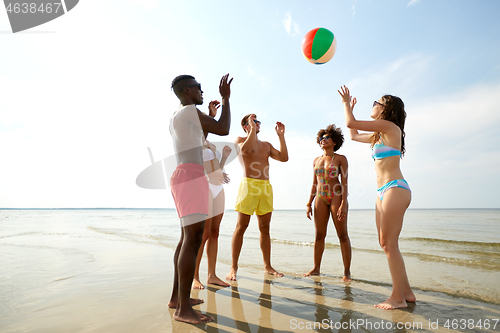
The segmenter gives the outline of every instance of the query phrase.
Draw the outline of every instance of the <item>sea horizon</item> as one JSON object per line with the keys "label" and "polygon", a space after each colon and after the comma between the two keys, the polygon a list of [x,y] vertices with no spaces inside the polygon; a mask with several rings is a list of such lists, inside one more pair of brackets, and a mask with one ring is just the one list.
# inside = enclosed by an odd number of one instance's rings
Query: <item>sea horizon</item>
{"label": "sea horizon", "polygon": [[[0,209],[1,210],[164,210],[173,211],[177,209],[173,208],[151,208],[129,207],[55,207],[51,208],[43,207],[45,208],[33,207],[25,208],[8,207],[4,207]],[[447,210],[500,210],[500,207],[496,208],[495,207],[491,208],[485,207],[487,208],[409,208],[406,210],[434,210],[438,211]],[[375,208],[350,208],[349,211],[371,211],[375,210]],[[274,211],[305,211],[305,209],[274,209]],[[225,212],[234,212],[234,209],[226,209]]]}

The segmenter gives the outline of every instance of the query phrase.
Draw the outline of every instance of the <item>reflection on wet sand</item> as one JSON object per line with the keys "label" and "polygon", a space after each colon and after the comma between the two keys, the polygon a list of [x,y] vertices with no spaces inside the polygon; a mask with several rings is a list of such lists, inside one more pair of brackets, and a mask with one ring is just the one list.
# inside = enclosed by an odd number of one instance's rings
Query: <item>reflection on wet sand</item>
{"label": "reflection on wet sand", "polygon": [[[331,323],[335,323],[335,318],[331,318],[329,315],[331,308],[325,304],[327,297],[325,290],[325,288],[329,286],[324,284],[319,276],[313,281],[314,285],[314,291],[315,297],[314,301],[316,309],[315,314],[315,323],[323,323],[321,331],[324,332],[337,332]],[[340,328],[338,332],[349,333],[353,331],[345,323],[352,321],[354,311],[350,309],[353,298],[350,285],[345,285],[344,290],[345,296],[339,301],[341,317],[340,320]]]}
{"label": "reflection on wet sand", "polygon": [[[271,296],[270,280],[264,280],[262,290],[258,298],[259,308],[260,312],[257,332],[262,333],[274,333],[271,322],[272,303]],[[245,315],[239,291],[237,286],[232,286],[232,294],[231,305],[233,313],[233,318],[241,318],[242,320],[235,320],[236,329],[246,332],[251,332],[250,325],[245,318]]]}
{"label": "reflection on wet sand", "polygon": [[[238,332],[256,332],[275,333],[302,330],[307,331],[352,333],[361,330],[367,332],[405,332],[408,327],[419,329],[429,329],[429,318],[435,322],[438,318],[441,327],[450,313],[457,314],[468,312],[472,313],[477,312],[474,317],[483,316],[497,317],[500,312],[493,309],[488,310],[471,300],[468,305],[459,306],[459,301],[437,293],[419,294],[418,306],[410,304],[409,308],[390,311],[384,311],[373,307],[373,301],[386,291],[386,286],[371,286],[354,281],[350,283],[343,283],[336,278],[322,276],[311,278],[297,277],[274,279],[254,273],[247,273],[236,282],[232,282],[230,288],[209,287],[204,291],[193,291],[192,297],[199,297],[205,299],[205,303],[196,308],[214,318],[213,322],[207,324],[191,325],[172,323],[172,329],[177,332],[198,332],[202,331],[215,333]],[[443,328],[439,327],[435,332],[444,332]],[[403,328],[397,328],[398,323]]]}

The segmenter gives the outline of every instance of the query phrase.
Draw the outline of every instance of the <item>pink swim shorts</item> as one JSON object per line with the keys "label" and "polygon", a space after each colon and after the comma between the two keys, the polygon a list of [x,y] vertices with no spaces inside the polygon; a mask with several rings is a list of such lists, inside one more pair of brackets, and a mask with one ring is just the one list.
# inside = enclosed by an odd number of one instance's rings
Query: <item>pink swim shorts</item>
{"label": "pink swim shorts", "polygon": [[172,195],[174,199],[179,218],[194,214],[203,214],[208,215],[209,207],[209,188],[207,179],[204,173],[204,166],[194,163],[184,163],[179,165],[178,165],[171,178],[170,182]]}

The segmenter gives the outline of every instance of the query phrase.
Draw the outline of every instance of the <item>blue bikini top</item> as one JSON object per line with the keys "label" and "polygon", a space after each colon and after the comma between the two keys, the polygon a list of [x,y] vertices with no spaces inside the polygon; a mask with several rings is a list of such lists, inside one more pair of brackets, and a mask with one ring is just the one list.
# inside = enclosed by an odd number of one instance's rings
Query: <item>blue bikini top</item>
{"label": "blue bikini top", "polygon": [[382,159],[393,156],[400,156],[401,158],[401,153],[399,150],[389,146],[384,145],[381,136],[380,139],[381,144],[375,144],[372,149],[372,158],[375,159]]}

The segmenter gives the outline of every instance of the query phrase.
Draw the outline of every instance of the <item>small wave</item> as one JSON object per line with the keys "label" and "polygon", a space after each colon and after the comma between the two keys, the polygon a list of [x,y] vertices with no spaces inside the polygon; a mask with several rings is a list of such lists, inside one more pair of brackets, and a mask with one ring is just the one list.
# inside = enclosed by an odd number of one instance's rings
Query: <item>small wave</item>
{"label": "small wave", "polygon": [[401,240],[414,241],[424,242],[429,243],[440,243],[449,245],[449,244],[473,246],[482,247],[487,247],[500,248],[500,243],[492,242],[486,242],[464,241],[454,240],[438,239],[432,238],[416,237],[412,237],[406,238],[402,237]]}
{"label": "small wave", "polygon": [[[276,239],[272,238],[271,241],[272,243],[289,245],[306,246],[310,246],[310,247],[314,246],[314,240],[313,242],[301,241],[294,241],[288,240]],[[336,248],[340,248],[340,245],[335,244],[331,243],[325,243],[325,248],[329,249]]]}
{"label": "small wave", "polygon": [[121,229],[108,229],[93,227],[90,226],[86,229],[99,233],[119,237],[125,239],[126,241],[130,241],[140,243],[149,243],[155,244],[163,242],[171,238],[167,236],[158,236],[143,234],[139,234],[135,233],[127,232]]}
{"label": "small wave", "polygon": [[462,258],[446,257],[442,256],[419,253],[407,252],[403,252],[402,255],[405,256],[411,256],[416,257],[422,260],[441,263],[447,263],[456,265],[483,269],[496,271],[500,270],[500,265],[498,260],[484,259],[474,259]]}
{"label": "small wave", "polygon": [[[468,252],[475,257],[473,258],[462,258],[450,257],[414,252],[402,252],[402,256],[409,256],[416,257],[422,260],[433,262],[454,264],[455,265],[496,271],[500,270],[500,262],[498,259],[498,254],[485,252],[478,253],[477,251],[467,251],[465,250],[461,252]],[[275,239],[271,239],[272,243],[289,245],[314,247],[314,242],[299,241],[295,241],[279,239]],[[384,254],[383,250],[379,249],[356,248],[352,247],[352,251],[358,251]],[[340,245],[329,243],[325,243],[325,249],[336,249],[340,248]],[[483,254],[481,258],[477,258],[477,254]]]}
{"label": "small wave", "polygon": [[307,246],[313,246],[314,244],[314,242],[299,241],[295,241],[279,239],[272,238],[271,241],[273,243],[290,245]]}
{"label": "small wave", "polygon": [[15,237],[31,235],[36,235],[41,233],[38,232],[24,232],[22,233],[10,235],[0,236],[0,239],[5,238]]}

